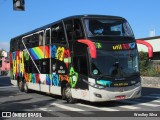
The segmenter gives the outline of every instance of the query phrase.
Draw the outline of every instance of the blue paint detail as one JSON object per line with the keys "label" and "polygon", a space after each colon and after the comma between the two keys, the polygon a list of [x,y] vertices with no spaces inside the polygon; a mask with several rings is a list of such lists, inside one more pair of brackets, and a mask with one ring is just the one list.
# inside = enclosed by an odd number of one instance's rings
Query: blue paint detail
{"label": "blue paint detail", "polygon": [[16,60],[16,52],[13,52],[12,55],[12,59],[15,60]]}
{"label": "blue paint detail", "polygon": [[46,75],[46,84],[49,85],[51,84],[50,75]]}
{"label": "blue paint detail", "polygon": [[59,85],[59,78],[57,74],[52,74],[52,85],[57,86]]}
{"label": "blue paint detail", "polygon": [[56,57],[57,47],[54,45],[50,47],[51,49],[51,57],[54,58]]}
{"label": "blue paint detail", "polygon": [[34,60],[38,60],[39,58],[33,50],[34,49],[30,49],[30,53],[32,57]]}
{"label": "blue paint detail", "polygon": [[131,49],[135,48],[136,43],[135,45],[135,43],[130,43],[129,45]]}
{"label": "blue paint detail", "polygon": [[105,86],[109,86],[109,88],[112,82],[111,81],[103,80],[98,80],[97,83],[98,84]]}
{"label": "blue paint detail", "polygon": [[33,75],[32,73],[31,78],[32,83],[36,83],[36,78],[34,73]]}

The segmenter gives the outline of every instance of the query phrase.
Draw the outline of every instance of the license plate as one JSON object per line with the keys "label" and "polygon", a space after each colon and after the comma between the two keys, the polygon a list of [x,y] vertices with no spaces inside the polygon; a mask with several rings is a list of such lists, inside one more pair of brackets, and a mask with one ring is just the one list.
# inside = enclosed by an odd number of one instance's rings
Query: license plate
{"label": "license plate", "polygon": [[117,96],[115,97],[118,101],[119,100],[125,99],[125,95],[120,95],[122,96]]}

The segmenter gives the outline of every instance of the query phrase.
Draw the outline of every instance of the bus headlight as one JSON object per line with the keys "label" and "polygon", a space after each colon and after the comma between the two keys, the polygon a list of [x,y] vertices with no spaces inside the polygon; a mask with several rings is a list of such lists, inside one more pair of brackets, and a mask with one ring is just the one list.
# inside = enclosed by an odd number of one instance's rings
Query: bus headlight
{"label": "bus headlight", "polygon": [[89,82],[83,79],[83,82],[87,83],[89,86],[99,89],[104,89],[105,87],[106,86],[99,85],[95,83]]}
{"label": "bus headlight", "polygon": [[137,87],[142,85],[141,84],[139,81],[137,84],[134,85],[137,86]]}
{"label": "bus headlight", "polygon": [[95,84],[93,87],[100,89],[104,89],[106,87],[99,85]]}

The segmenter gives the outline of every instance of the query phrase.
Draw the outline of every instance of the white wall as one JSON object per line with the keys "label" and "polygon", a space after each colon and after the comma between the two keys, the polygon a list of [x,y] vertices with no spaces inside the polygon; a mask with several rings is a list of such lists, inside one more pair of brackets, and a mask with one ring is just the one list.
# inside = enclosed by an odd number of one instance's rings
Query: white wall
{"label": "white wall", "polygon": [[[156,39],[148,40],[145,40],[145,41],[151,44],[153,48],[153,52],[160,52],[160,38]],[[139,51],[148,52],[148,48],[144,45],[140,44],[137,44],[138,50]]]}

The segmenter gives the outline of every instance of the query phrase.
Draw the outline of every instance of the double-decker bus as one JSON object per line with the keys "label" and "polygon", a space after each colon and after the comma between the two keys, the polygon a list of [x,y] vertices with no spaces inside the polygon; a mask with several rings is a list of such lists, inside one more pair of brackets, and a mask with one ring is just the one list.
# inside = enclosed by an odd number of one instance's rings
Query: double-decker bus
{"label": "double-decker bus", "polygon": [[11,39],[10,44],[10,66],[11,68],[10,75],[12,83],[18,86],[19,90],[27,92],[30,90],[34,90],[53,94],[60,95],[70,103],[74,103],[78,99],[94,102],[136,98],[141,96],[141,82],[139,70],[138,54],[137,47],[134,35],[128,22],[124,18],[116,16],[94,15],[78,15],[65,18],[58,21],[39,28]]}

